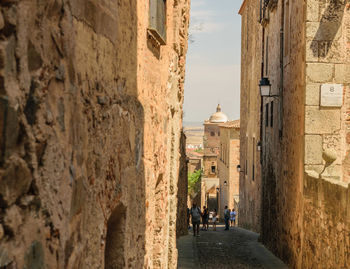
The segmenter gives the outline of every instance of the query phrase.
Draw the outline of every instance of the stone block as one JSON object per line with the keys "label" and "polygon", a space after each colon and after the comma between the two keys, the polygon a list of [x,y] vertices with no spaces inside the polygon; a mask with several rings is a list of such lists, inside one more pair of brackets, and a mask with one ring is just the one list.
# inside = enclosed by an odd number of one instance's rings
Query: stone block
{"label": "stone block", "polygon": [[305,164],[322,164],[323,159],[322,158],[322,136],[318,135],[305,135]]}
{"label": "stone block", "polygon": [[4,160],[2,159],[10,156],[12,151],[16,146],[17,141],[19,133],[18,111],[9,104],[9,100],[6,98],[0,98],[0,134],[1,132],[0,139],[0,162]]}
{"label": "stone block", "polygon": [[32,179],[31,172],[28,167],[24,160],[16,157],[10,157],[8,161],[8,165],[5,171],[1,175],[0,173],[1,183],[0,194],[2,195],[4,200],[9,204],[13,204],[17,199],[19,197],[27,192],[28,192]]}
{"label": "stone block", "polygon": [[319,107],[307,106],[305,109],[305,134],[332,134],[335,132],[340,130],[340,109],[319,109]]}
{"label": "stone block", "polygon": [[350,64],[336,64],[335,67],[335,83],[350,83]]}
{"label": "stone block", "polygon": [[307,3],[307,11],[306,20],[310,22],[317,22],[319,19],[319,1],[317,0],[308,0]]}
{"label": "stone block", "polygon": [[315,41],[331,41],[335,39],[339,39],[341,35],[341,30],[340,23],[336,21],[328,21],[326,22],[306,22],[306,36],[307,38],[311,38]]}
{"label": "stone block", "polygon": [[7,248],[0,247],[0,267],[2,268],[6,268],[6,266],[8,266],[13,260],[8,253],[9,252],[5,249]]}
{"label": "stone block", "polygon": [[306,67],[306,72],[307,80],[311,82],[321,82],[319,83],[327,82],[331,81],[333,77],[334,66],[333,64],[317,63],[308,63]]}
{"label": "stone block", "polygon": [[306,62],[318,62],[319,60],[319,42],[317,41],[312,40],[308,40],[307,42],[306,40]]}
{"label": "stone block", "polygon": [[307,105],[318,106],[320,103],[320,84],[307,84],[306,87],[306,95],[305,104]]}
{"label": "stone block", "polygon": [[24,268],[29,269],[44,269],[45,267],[44,258],[44,254],[43,247],[41,243],[37,241],[34,241],[31,245],[25,257],[25,264]]}
{"label": "stone block", "polygon": [[80,213],[83,207],[85,200],[86,194],[86,190],[83,182],[83,178],[81,177],[74,182],[73,186],[73,190],[71,204],[71,208],[70,213],[72,217],[77,214]]}
{"label": "stone block", "polygon": [[337,152],[337,157],[335,163],[337,164],[341,164],[341,139],[340,135],[323,135],[323,150],[331,150],[329,149],[335,150],[336,154]]}

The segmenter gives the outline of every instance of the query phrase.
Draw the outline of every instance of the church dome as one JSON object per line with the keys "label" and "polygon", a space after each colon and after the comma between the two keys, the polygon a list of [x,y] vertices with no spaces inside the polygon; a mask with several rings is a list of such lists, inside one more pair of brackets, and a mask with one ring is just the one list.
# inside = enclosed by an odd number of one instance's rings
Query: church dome
{"label": "church dome", "polygon": [[217,112],[211,115],[211,117],[209,119],[210,122],[215,123],[226,123],[228,121],[228,117],[222,112],[221,111],[221,107],[219,103],[217,107]]}

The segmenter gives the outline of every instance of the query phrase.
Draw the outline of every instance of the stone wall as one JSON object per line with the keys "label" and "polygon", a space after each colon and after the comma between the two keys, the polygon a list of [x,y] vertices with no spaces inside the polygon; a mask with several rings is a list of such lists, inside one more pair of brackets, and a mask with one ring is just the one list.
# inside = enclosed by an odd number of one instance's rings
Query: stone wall
{"label": "stone wall", "polygon": [[189,16],[189,1],[167,0],[167,45],[159,46],[147,31],[149,20],[149,1],[69,1],[54,1],[14,1],[1,2],[0,25],[0,77],[0,127],[1,131],[0,190],[0,267],[11,265],[15,268],[110,268],[119,267],[146,268],[176,268],[176,222],[177,190],[185,56],[187,48],[187,31]]}
{"label": "stone wall", "polygon": [[[257,149],[256,145],[260,140],[260,95],[258,86],[261,75],[261,44],[262,32],[260,24],[258,22],[260,11],[256,1],[249,0],[245,0],[242,5],[240,12],[242,19],[241,44],[241,97],[240,120],[241,127],[240,130],[240,164],[241,168],[239,185],[240,193],[239,201],[240,201],[238,214],[240,218],[239,226],[260,232],[261,214],[261,176],[260,153]],[[254,181],[253,178],[253,165],[254,167]]]}
{"label": "stone wall", "polygon": [[188,234],[187,212],[188,192],[188,173],[186,153],[186,136],[182,131],[180,144],[181,146],[180,151],[181,155],[180,159],[179,176],[178,183],[177,208],[176,231],[176,235],[177,237]]}
{"label": "stone wall", "polygon": [[[347,73],[349,62],[349,5],[344,1],[336,1],[310,0],[306,2],[300,1],[281,0],[269,2],[261,21],[261,28],[264,32],[264,37],[258,45],[263,51],[261,70],[264,77],[268,77],[272,86],[272,97],[263,97],[262,124],[262,196],[261,235],[262,242],[292,268],[346,268],[348,261],[348,245],[347,237],[349,229],[348,210],[349,192],[347,187],[349,170],[348,166],[347,115],[349,104],[349,83]],[[322,84],[341,84],[342,90],[341,105],[334,107],[321,106],[321,88]],[[257,119],[248,109],[253,102],[256,110],[260,106],[245,94],[247,87],[244,83],[241,91],[243,96],[241,122],[241,130],[248,127],[243,125],[246,117],[247,122]],[[249,145],[243,141],[245,133],[241,133],[241,159],[249,149]],[[255,37],[257,32],[248,31],[242,23],[242,44],[244,44],[244,35]],[[250,189],[241,183],[240,187],[242,192],[240,210],[247,199],[242,197]],[[243,66],[242,71],[242,82],[247,79],[249,67]],[[244,20],[244,12],[249,12],[248,0],[242,10]],[[253,58],[252,66],[260,61]],[[242,58],[247,57],[242,49]],[[259,5],[255,3],[257,10]]]}
{"label": "stone wall", "polygon": [[239,198],[239,174],[237,170],[237,165],[239,165],[239,157],[240,153],[239,146],[239,135],[240,133],[239,128],[232,127],[230,121],[226,124],[220,125],[220,153],[218,162],[220,191],[219,200],[219,206],[218,213],[222,218],[224,215],[224,209],[226,204],[231,211],[234,207],[237,211],[238,208],[235,208],[235,199],[238,204]]}
{"label": "stone wall", "polygon": [[303,210],[304,209],[302,251],[302,268],[316,268],[316,265],[322,265],[323,268],[348,268],[350,261],[350,243],[349,239],[350,229],[350,189],[348,184],[338,182],[327,179],[320,179],[311,177],[305,174]]}

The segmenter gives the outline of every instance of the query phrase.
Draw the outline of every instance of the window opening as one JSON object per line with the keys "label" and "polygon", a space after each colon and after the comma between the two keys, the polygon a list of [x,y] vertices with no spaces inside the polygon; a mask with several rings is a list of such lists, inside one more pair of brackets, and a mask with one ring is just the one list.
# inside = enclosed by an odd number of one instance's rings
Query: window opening
{"label": "window opening", "polygon": [[120,204],[112,213],[108,220],[107,225],[106,243],[105,250],[105,269],[121,268],[125,268],[124,251],[125,247],[124,242],[126,219],[126,208]]}
{"label": "window opening", "polygon": [[269,125],[269,104],[267,104],[269,103],[265,104],[265,126],[268,127]]}
{"label": "window opening", "polygon": [[271,110],[270,115],[270,126],[273,127],[273,119],[274,107],[274,103],[272,100],[270,107]]}
{"label": "window opening", "polygon": [[165,45],[166,43],[166,0],[150,0],[149,19],[149,26],[148,30],[152,35],[160,44],[161,45]]}

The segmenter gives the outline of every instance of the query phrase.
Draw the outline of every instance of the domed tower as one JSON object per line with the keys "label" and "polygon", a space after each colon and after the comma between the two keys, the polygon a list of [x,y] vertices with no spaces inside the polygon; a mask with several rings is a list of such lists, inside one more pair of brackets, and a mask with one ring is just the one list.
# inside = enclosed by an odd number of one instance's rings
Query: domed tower
{"label": "domed tower", "polygon": [[204,122],[204,160],[203,158],[204,166],[204,176],[210,178],[217,178],[217,157],[219,153],[220,141],[220,130],[219,125],[227,122],[228,118],[221,110],[220,104],[218,104],[217,108],[215,113],[211,115],[209,119]]}
{"label": "domed tower", "polygon": [[[209,119],[204,122],[204,137],[203,142],[204,146],[203,163],[203,168],[204,168],[202,180],[201,205],[208,205],[209,210],[218,209],[218,200],[217,196],[216,189],[219,185],[218,170],[218,161],[220,146],[220,130],[219,125],[227,122],[228,118],[221,110],[220,104],[218,104],[217,108],[215,113],[211,115]],[[214,193],[212,193],[208,190],[214,190]]]}
{"label": "domed tower", "polygon": [[219,103],[218,105],[215,113],[210,116],[209,120],[206,120],[204,124],[204,154],[218,154],[220,143],[220,130],[219,125],[228,121],[228,117],[222,112],[221,111],[221,107]]}

